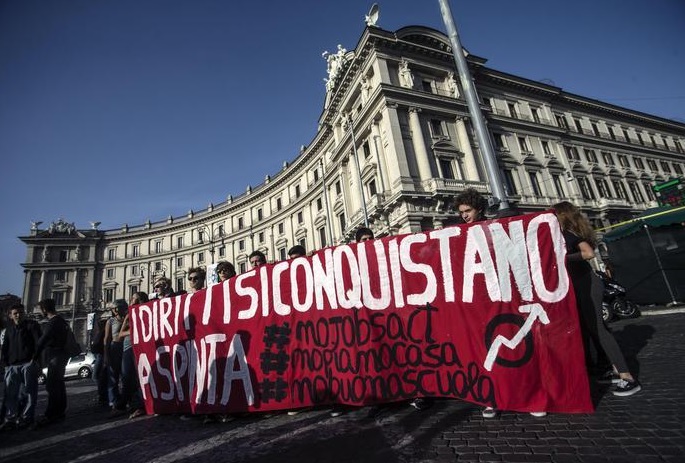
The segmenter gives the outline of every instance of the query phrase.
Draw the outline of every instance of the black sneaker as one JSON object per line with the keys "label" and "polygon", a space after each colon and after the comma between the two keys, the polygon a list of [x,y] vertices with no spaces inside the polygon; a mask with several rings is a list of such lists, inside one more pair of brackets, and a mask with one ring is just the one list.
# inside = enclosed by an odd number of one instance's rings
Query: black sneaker
{"label": "black sneaker", "polygon": [[433,402],[429,400],[424,398],[416,398],[409,402],[409,405],[415,408],[416,410],[421,411],[425,410],[431,407]]}
{"label": "black sneaker", "polygon": [[597,379],[597,382],[601,384],[618,384],[620,380],[620,376],[612,369],[611,369],[600,375]]}
{"label": "black sneaker", "polygon": [[633,395],[641,390],[641,386],[637,380],[632,381],[628,380],[620,379],[616,385],[615,389],[612,392],[614,395],[623,397]]}

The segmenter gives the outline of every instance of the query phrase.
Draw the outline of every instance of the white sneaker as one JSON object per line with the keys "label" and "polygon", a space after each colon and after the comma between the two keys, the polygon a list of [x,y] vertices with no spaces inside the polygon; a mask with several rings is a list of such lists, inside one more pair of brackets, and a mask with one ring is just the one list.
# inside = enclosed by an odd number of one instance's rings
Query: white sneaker
{"label": "white sneaker", "polygon": [[543,411],[539,412],[530,412],[530,415],[534,417],[538,417],[539,418],[547,416],[547,412]]}
{"label": "white sneaker", "polygon": [[482,410],[482,417],[487,419],[491,419],[496,417],[497,415],[497,411],[492,407],[487,407]]}
{"label": "white sneaker", "polygon": [[290,410],[292,411],[288,411],[287,414],[289,416],[295,416],[301,413],[301,410]]}

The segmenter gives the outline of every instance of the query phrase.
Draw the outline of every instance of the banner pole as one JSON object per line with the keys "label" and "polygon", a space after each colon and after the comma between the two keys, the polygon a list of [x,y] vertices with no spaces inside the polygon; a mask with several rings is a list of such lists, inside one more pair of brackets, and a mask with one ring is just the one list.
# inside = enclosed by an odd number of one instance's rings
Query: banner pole
{"label": "banner pole", "polygon": [[455,62],[464,92],[470,115],[474,125],[476,137],[479,144],[493,196],[499,200],[499,211],[505,210],[510,208],[504,189],[492,143],[480,106],[474,83],[465,58],[464,53],[452,15],[449,5],[448,0],[439,0],[443,21],[447,30],[450,41]]}
{"label": "banner pole", "polygon": [[675,298],[672,288],[670,284],[658,253],[650,233],[649,228],[647,224],[643,224],[643,227],[646,233],[652,249],[656,258],[658,266],[663,278],[671,298],[671,303],[668,305],[677,305],[678,303]]}

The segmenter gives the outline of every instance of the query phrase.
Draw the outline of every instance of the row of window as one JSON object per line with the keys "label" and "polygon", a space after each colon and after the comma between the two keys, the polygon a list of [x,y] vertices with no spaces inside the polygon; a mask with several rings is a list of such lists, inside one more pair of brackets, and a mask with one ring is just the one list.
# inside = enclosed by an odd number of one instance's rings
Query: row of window
{"label": "row of window", "polygon": [[[654,201],[655,199],[651,184],[647,182],[642,182],[642,190],[637,181],[628,181],[627,183],[631,195],[629,196],[623,181],[616,179],[611,179],[611,186],[614,188],[609,188],[609,182],[603,177],[587,177],[579,176],[575,178],[578,183],[582,198],[586,200],[595,200],[599,198],[618,199],[640,203],[645,203],[645,196],[641,193],[644,191],[648,201]],[[594,184],[594,189],[591,185]]]}
{"label": "row of window", "polygon": [[[364,184],[368,195],[373,196],[378,193],[375,178],[372,178]],[[165,252],[163,238],[154,241],[152,245],[152,254],[159,254]],[[130,253],[128,257],[141,257],[141,244],[132,244]],[[117,246],[107,248],[107,260],[112,261],[117,260]],[[175,249],[181,249],[185,247],[185,236],[180,235],[175,237]],[[339,180],[334,183],[333,187],[336,197],[340,197],[343,194],[342,189],[342,182]],[[203,244],[208,234],[206,229],[202,228],[198,230],[198,243]],[[305,221],[304,216],[304,211],[300,210],[295,214],[296,222],[299,226],[303,225]],[[278,236],[285,236],[285,222],[280,222],[276,226]],[[257,243],[261,244],[265,243],[265,231],[259,231],[255,233],[257,239]],[[322,211],[324,207],[322,198],[316,198],[315,205],[317,213]],[[237,218],[237,230],[243,230],[246,229],[243,216]],[[217,226],[216,236],[225,237],[223,224]],[[237,240],[238,248],[241,252],[246,249],[245,244],[245,239]],[[263,220],[263,211],[260,207],[257,211],[257,219]],[[220,257],[225,256],[225,246],[218,247]],[[204,253],[200,252],[198,255],[198,262],[204,262]],[[449,173],[445,178],[453,178],[453,174],[450,167]],[[341,227],[341,231],[344,231],[343,220],[339,220]],[[447,171],[448,167],[443,169]]]}
{"label": "row of window", "polygon": [[[685,153],[685,147],[680,139],[668,136],[664,137],[660,134],[644,132],[634,128],[613,125],[604,121],[591,119],[555,112],[554,119],[556,126],[583,134],[592,135],[597,137],[636,144]],[[528,102],[517,102],[505,101],[506,111],[497,107],[492,98],[487,97],[482,99],[486,106],[490,107],[493,113],[517,119],[533,121],[539,124],[554,125],[551,120],[545,118],[545,109],[539,106],[532,105]],[[573,123],[569,125],[569,118]]]}
{"label": "row of window", "polygon": [[[639,157],[632,157],[634,167],[641,170],[645,170],[645,161],[650,171],[657,173],[659,172],[656,160],[648,158],[644,160]],[[662,172],[667,175],[675,174],[679,175],[683,175],[683,169],[681,165],[677,163],[670,163],[664,160],[660,160],[659,163]],[[574,146],[564,146],[568,161],[580,161],[581,159],[578,148]],[[598,164],[598,158],[594,149],[583,149],[583,153],[586,161],[591,164]],[[609,152],[603,151],[601,152],[603,163],[608,167],[617,165],[613,154]],[[629,156],[622,154],[617,154],[618,164],[622,167],[631,168]]]}
{"label": "row of window", "polygon": [[[616,178],[607,180],[607,177],[591,177],[567,175],[567,180],[577,180],[582,198],[588,200],[595,200],[599,198],[620,199],[637,203],[645,203],[645,195],[648,201],[654,201],[655,199],[651,184],[643,181],[640,188],[640,182],[633,180],[626,181]],[[540,172],[532,170],[526,172],[529,184],[525,186],[515,181],[514,169],[502,169],[506,193],[513,196],[524,195],[538,197],[548,197],[550,192],[548,189],[543,189],[540,179]],[[569,197],[564,186],[565,182],[560,173],[550,173],[550,180],[557,198]]]}
{"label": "row of window", "polygon": [[[629,156],[624,154],[616,154],[605,151],[601,151],[601,155],[604,165],[608,167],[617,165],[616,159],[621,167],[631,168]],[[677,163],[660,160],[658,164],[665,175],[673,175],[671,174],[683,175],[683,167]],[[644,160],[640,157],[632,156],[634,167],[641,170],[645,170],[645,162],[651,171],[655,173],[659,172],[656,160],[648,158]],[[509,151],[505,134],[495,132],[493,135],[493,141],[496,149],[500,151]],[[569,161],[582,161],[578,147],[570,145],[564,145],[565,154]],[[518,147],[521,153],[528,154],[533,153],[526,136],[516,136]],[[597,153],[594,149],[582,148],[583,154],[586,161],[591,164],[599,164]],[[549,141],[545,140],[540,140],[541,146],[544,154],[552,156],[555,154]]]}

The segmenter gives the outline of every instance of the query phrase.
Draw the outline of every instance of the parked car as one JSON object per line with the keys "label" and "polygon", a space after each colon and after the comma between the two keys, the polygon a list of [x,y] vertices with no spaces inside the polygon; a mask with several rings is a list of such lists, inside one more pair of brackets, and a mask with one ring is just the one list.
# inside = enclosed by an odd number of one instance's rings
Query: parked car
{"label": "parked car", "polygon": [[[90,353],[82,353],[70,358],[65,369],[65,379],[70,378],[88,378],[92,376],[94,370],[95,360],[94,354]],[[48,370],[46,366],[39,375],[38,380],[39,384],[44,384],[46,380]]]}

